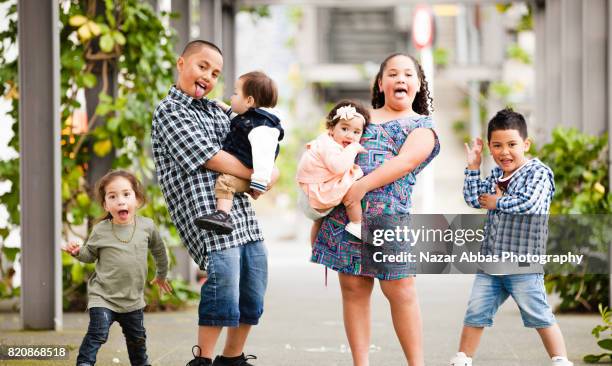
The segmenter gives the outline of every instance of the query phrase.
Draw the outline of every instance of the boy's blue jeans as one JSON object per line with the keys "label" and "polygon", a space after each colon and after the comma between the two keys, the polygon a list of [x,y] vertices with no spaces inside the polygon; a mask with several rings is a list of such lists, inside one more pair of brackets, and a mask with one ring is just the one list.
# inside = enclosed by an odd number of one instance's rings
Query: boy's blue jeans
{"label": "boy's blue jeans", "polygon": [[268,273],[267,264],[267,249],[262,241],[253,241],[237,247],[214,251],[209,254],[209,261],[207,271],[208,277],[201,289],[201,297],[199,307],[199,326],[222,326],[237,327],[240,323],[252,325],[257,325],[263,312],[264,302],[264,295],[266,290]]}
{"label": "boy's blue jeans", "polygon": [[519,308],[524,327],[535,328],[546,328],[555,324],[556,320],[548,303],[545,290],[543,274],[539,273],[504,275],[491,275],[479,272],[476,275],[464,321],[464,325],[474,327],[489,327],[493,325],[493,319],[498,309],[508,297],[512,296]]}
{"label": "boy's blue jeans", "polygon": [[79,354],[77,358],[77,366],[87,366],[94,365],[96,361],[96,356],[101,345],[107,341],[110,328],[113,322],[117,321],[122,328],[126,341],[130,362],[132,366],[142,366],[149,365],[149,361],[146,352],[146,335],[144,325],[143,309],[141,309],[126,313],[118,313],[106,308],[100,307],[94,307],[89,309],[90,321],[87,333],[84,338],[79,350]]}

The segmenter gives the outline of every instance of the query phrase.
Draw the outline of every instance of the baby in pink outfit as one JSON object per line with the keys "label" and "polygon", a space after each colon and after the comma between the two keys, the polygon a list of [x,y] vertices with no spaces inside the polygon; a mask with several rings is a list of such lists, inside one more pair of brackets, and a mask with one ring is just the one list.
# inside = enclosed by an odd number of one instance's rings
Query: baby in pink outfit
{"label": "baby in pink outfit", "polygon": [[[322,223],[322,218],[331,212],[333,208],[343,202],[344,197],[354,182],[363,176],[363,172],[359,166],[354,163],[357,154],[365,151],[359,141],[369,120],[369,113],[362,105],[353,101],[345,100],[338,103],[328,114],[326,123],[327,131],[306,145],[306,150],[298,164],[297,173],[297,181],[300,187],[299,206],[309,218],[315,220],[312,230],[311,235],[316,235]],[[359,202],[346,207],[349,223],[345,228],[348,232],[360,239],[361,235],[361,227],[362,209]]]}

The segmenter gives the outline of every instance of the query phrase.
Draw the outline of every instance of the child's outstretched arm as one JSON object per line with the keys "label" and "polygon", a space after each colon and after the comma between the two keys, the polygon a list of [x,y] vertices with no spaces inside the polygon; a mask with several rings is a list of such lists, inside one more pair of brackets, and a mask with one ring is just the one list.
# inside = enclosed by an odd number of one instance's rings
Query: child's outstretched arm
{"label": "child's outstretched arm", "polygon": [[546,200],[550,199],[554,190],[553,179],[550,172],[545,168],[537,168],[529,178],[521,190],[511,195],[505,195],[497,199],[497,209],[502,212],[513,214],[543,214],[542,208]]}
{"label": "child's outstretched arm", "polygon": [[484,181],[480,179],[480,169],[483,146],[483,142],[481,138],[478,137],[473,140],[472,148],[465,142],[467,166],[465,173],[463,192],[465,202],[470,206],[474,208],[483,208],[479,201],[479,196],[485,194],[490,194],[493,188],[492,176],[487,177]]}
{"label": "child's outstretched arm", "polygon": [[168,269],[168,258],[165,245],[159,233],[155,227],[153,227],[149,239],[148,245],[154,259],[156,266],[156,277],[149,283],[158,285],[162,292],[172,292],[172,288],[169,282],[166,278]]}
{"label": "child's outstretched arm", "polygon": [[97,257],[97,251],[86,244],[82,247],[75,242],[69,242],[67,245],[62,247],[63,251],[69,254],[78,260],[85,263],[92,263],[96,261]]}

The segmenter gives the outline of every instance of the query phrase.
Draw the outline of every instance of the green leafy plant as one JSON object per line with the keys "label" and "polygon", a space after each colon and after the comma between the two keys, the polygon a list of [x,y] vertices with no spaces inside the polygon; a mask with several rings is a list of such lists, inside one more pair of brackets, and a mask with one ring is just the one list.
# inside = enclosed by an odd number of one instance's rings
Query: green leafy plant
{"label": "green leafy plant", "polygon": [[259,20],[272,17],[271,16],[271,14],[270,9],[268,5],[254,6],[250,6],[244,5],[240,7],[239,11],[249,13],[253,22],[259,21]]}
{"label": "green leafy plant", "polygon": [[548,164],[555,174],[556,191],[551,208],[551,213],[566,213],[570,214],[585,213],[611,213],[611,198],[608,185],[607,134],[593,136],[582,133],[576,129],[559,127],[553,130],[551,142],[543,146],[538,153],[538,157]]}
{"label": "green leafy plant", "polygon": [[528,52],[515,43],[514,43],[510,45],[509,44],[507,51],[507,55],[509,58],[517,60],[525,64],[532,64],[532,59]]}
{"label": "green leafy plant", "polygon": [[[592,136],[582,133],[578,130],[559,127],[552,131],[552,141],[543,146],[536,155],[554,171],[556,188],[551,207],[551,214],[604,214],[612,212],[612,196],[609,191],[608,183],[607,134]],[[600,303],[608,303],[609,293],[609,279],[608,275],[592,274],[574,274],[566,276],[557,274],[548,274],[546,286],[548,292],[557,292],[561,298],[560,311],[594,311]],[[607,251],[607,247],[603,247],[602,241],[598,240],[594,244],[597,251],[602,252]],[[585,242],[594,242],[590,240]]]}
{"label": "green leafy plant", "polygon": [[[13,278],[15,273],[14,264],[20,254],[19,248],[11,248],[6,246],[6,240],[12,230],[19,225],[20,216],[18,208],[19,202],[18,188],[19,184],[19,162],[16,158],[5,161],[0,161],[0,181],[11,181],[11,189],[0,195],[0,202],[6,206],[9,214],[7,227],[0,228],[1,245],[0,258],[0,298],[9,298],[19,296],[20,289],[13,286]],[[17,8],[16,1],[10,1],[5,17],[8,21],[8,27],[0,33],[0,82],[0,94],[10,102],[8,114],[13,121],[17,121],[18,106],[17,59],[10,57],[10,50],[16,48],[17,28]],[[12,126],[13,137],[9,142],[8,147],[18,152],[19,132],[18,126],[15,122]],[[0,0],[0,4],[5,4],[8,0]]]}
{"label": "green leafy plant", "polygon": [[449,61],[449,50],[445,48],[440,47],[436,47],[435,49],[434,47],[433,54],[434,64],[439,67],[444,67],[448,65]]}
{"label": "green leafy plant", "polygon": [[[591,333],[598,340],[597,344],[606,351],[612,351],[612,323],[610,319],[612,314],[608,307],[603,307],[600,303],[599,310],[603,324],[600,324],[594,327]],[[588,363],[596,363],[606,359],[607,357],[609,362],[612,362],[612,352],[605,352],[597,355],[590,354],[583,357],[583,360]]]}
{"label": "green leafy plant", "polygon": [[[112,156],[112,167],[130,169],[146,184],[148,203],[139,213],[153,219],[159,227],[167,228],[166,243],[171,246],[179,245],[178,236],[169,216],[159,188],[152,184],[154,165],[150,156],[150,133],[152,114],[157,103],[164,97],[173,81],[173,67],[176,56],[173,51],[174,33],[163,26],[160,15],[156,14],[148,3],[135,0],[87,0],[73,1],[63,0],[59,2],[61,27],[60,32],[61,96],[62,203],[63,239],[76,236],[84,240],[83,227],[90,228],[93,218],[100,216],[102,209],[94,202],[92,189],[87,178],[96,157]],[[0,162],[0,181],[11,181],[11,189],[0,197],[0,203],[6,206],[9,213],[8,227],[0,229],[3,258],[0,269],[3,281],[0,287],[0,297],[16,296],[18,289],[11,288],[11,281],[6,280],[18,255],[4,246],[8,233],[19,226],[19,158]],[[11,100],[10,118],[18,122],[18,83],[17,61],[7,59],[5,49],[15,46],[17,33],[15,0],[0,0],[11,3],[7,16],[9,20],[8,29],[0,34],[0,94]],[[63,256],[64,307],[68,309],[82,309],[86,294],[85,283],[94,266],[81,264],[69,256]],[[96,87],[100,90],[97,100],[88,98],[93,115],[89,115],[84,126],[77,123],[79,113],[84,113],[83,92]],[[8,145],[19,152],[18,123],[12,125],[14,135]],[[160,304],[175,300],[161,297]],[[161,17],[169,15],[162,12]]]}
{"label": "green leafy plant", "polygon": [[[525,4],[527,8],[527,12],[522,15],[515,29],[516,33],[517,32],[532,30],[534,26],[533,19],[533,5],[530,3]],[[516,3],[509,2],[496,3],[496,8],[500,13],[504,13],[510,10]]]}

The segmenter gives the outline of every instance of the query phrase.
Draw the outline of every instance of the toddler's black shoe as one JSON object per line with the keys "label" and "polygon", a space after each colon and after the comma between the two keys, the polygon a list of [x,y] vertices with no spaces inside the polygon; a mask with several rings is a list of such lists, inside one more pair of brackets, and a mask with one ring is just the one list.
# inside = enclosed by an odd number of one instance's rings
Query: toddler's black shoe
{"label": "toddler's black shoe", "polygon": [[[213,361],[209,358],[201,357],[201,348],[197,345],[196,345],[192,347],[192,353],[194,357],[194,359],[193,359],[186,364],[186,366],[211,366]],[[197,350],[197,356],[196,353],[196,348]]]}
{"label": "toddler's black shoe", "polygon": [[255,366],[250,363],[246,361],[256,359],[258,358],[253,355],[249,355],[245,356],[243,352],[240,356],[232,357],[217,356],[211,366]]}
{"label": "toddler's black shoe", "polygon": [[219,234],[228,234],[232,232],[234,228],[230,215],[222,211],[218,210],[211,214],[205,215],[194,220],[195,225],[201,229],[210,230],[215,232]]}

